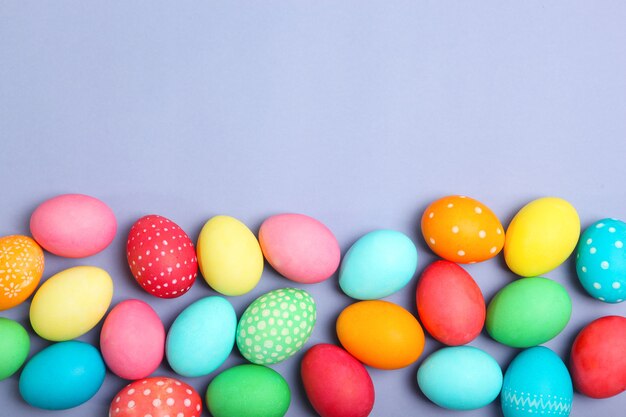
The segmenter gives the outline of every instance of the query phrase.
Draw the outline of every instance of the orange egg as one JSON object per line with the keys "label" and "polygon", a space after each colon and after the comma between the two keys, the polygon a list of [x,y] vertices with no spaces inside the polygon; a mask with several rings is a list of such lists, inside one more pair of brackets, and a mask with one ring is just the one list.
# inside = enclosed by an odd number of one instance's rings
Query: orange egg
{"label": "orange egg", "polygon": [[44,257],[43,252],[39,245],[32,239],[28,237],[19,235],[13,235],[0,238],[0,311],[11,308],[25,301],[33,292],[37,286],[43,273],[44,267]]}
{"label": "orange egg", "polygon": [[370,366],[381,369],[396,369],[405,367],[416,361],[422,352],[425,343],[423,330],[415,317],[405,309],[390,302],[378,300],[370,300],[355,303],[345,308],[337,318],[336,329],[340,342],[346,350],[363,363]]}
{"label": "orange egg", "polygon": [[494,213],[487,207],[478,201],[464,196],[449,196],[440,199],[430,204],[425,211],[421,220],[421,228],[425,241],[434,253],[447,260],[459,263],[472,263],[484,261],[495,256],[502,250],[505,239],[504,231],[501,223]]}

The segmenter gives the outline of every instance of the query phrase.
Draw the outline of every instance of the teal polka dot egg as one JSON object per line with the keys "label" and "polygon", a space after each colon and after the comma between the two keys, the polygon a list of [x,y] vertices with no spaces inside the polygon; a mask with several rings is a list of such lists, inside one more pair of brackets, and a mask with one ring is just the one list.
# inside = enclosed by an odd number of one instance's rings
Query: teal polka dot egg
{"label": "teal polka dot egg", "polygon": [[582,285],[589,294],[595,298],[608,303],[618,303],[626,300],[626,223],[620,220],[607,218],[597,221],[586,229],[581,237],[577,248],[576,267],[577,274]]}
{"label": "teal polka dot egg", "polygon": [[316,307],[313,298],[304,290],[293,288],[284,288],[271,291],[262,295],[250,304],[241,317],[237,329],[237,346],[243,356],[252,363],[269,365],[279,363],[292,356],[302,348],[312,333],[316,320]]}

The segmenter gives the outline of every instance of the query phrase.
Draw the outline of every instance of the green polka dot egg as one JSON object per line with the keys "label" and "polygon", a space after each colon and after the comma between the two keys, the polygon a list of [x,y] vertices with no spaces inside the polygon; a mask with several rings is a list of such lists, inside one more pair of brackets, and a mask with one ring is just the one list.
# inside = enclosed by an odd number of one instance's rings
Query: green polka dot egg
{"label": "green polka dot egg", "polygon": [[302,348],[311,335],[316,319],[316,309],[314,300],[306,291],[294,288],[285,288],[271,291],[261,296],[251,303],[244,312],[238,324],[237,333],[237,346],[243,356],[252,363],[259,364],[276,364],[290,357]]}

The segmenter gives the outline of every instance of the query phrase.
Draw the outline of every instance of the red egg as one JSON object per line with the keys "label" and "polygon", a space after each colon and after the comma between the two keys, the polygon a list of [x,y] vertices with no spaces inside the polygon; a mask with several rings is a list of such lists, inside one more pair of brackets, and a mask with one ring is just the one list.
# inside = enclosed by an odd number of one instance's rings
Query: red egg
{"label": "red egg", "polygon": [[188,235],[176,224],[167,218],[157,215],[148,215],[141,218],[131,227],[127,243],[127,258],[132,273],[137,281],[148,293],[161,298],[173,298],[181,296],[189,290],[194,282],[197,274],[197,260],[194,246]]}

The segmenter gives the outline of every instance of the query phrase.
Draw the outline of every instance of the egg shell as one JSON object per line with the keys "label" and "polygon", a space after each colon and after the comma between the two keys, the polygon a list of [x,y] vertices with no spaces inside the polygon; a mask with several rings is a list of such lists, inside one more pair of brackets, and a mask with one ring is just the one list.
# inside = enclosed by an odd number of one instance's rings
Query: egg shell
{"label": "egg shell", "polygon": [[545,343],[553,338],[563,330],[569,321],[572,309],[571,299],[563,286],[557,282],[541,277],[533,277],[520,279],[509,284],[499,291],[490,302],[487,310],[486,323],[487,330],[491,337],[501,343],[512,347],[521,348],[534,346]]}
{"label": "egg shell", "polygon": [[197,249],[197,255],[201,273],[208,284],[216,291],[229,296],[235,296],[244,294],[252,290],[258,283],[262,275],[264,259],[260,246],[255,236],[246,225],[233,217],[221,215],[211,218],[203,227],[198,238]]}
{"label": "egg shell", "polygon": [[570,363],[570,368],[574,385],[578,391],[592,398],[606,398],[617,395],[626,390],[626,318],[621,316],[605,316],[593,321],[583,328],[575,339],[571,350]]}
{"label": "egg shell", "polygon": [[424,212],[421,221],[422,234],[427,244],[434,253],[447,260],[459,263],[470,263],[481,262],[494,257],[502,250],[505,236],[503,230],[502,224],[492,210],[482,203],[474,199],[464,196],[455,195],[442,198],[431,203]]}
{"label": "egg shell", "polygon": [[400,232],[392,230],[376,230],[363,236],[356,241],[345,255],[341,264],[339,279],[340,287],[345,294],[353,298],[361,300],[379,299],[395,293],[407,285],[414,275],[417,267],[418,255],[415,246],[409,237]]}
{"label": "egg shell", "polygon": [[453,346],[466,344],[476,338],[480,333],[484,325],[486,313],[485,302],[481,290],[470,274],[458,265],[452,262],[442,260],[434,262],[425,269],[420,278],[416,293],[416,302],[420,321],[429,334],[442,343]]}
{"label": "egg shell", "polygon": [[203,298],[191,304],[178,315],[168,331],[166,342],[166,354],[168,362],[174,371],[182,376],[193,377],[206,375],[213,371],[223,364],[232,350],[234,344],[237,321],[236,314],[233,307],[228,300],[219,296],[212,296]]}
{"label": "egg shell", "polygon": [[501,404],[504,417],[519,417],[540,415],[563,416],[569,416],[572,407],[573,395],[572,382],[568,370],[560,358],[551,350],[542,346],[525,349],[515,357],[505,372],[501,397]]}
{"label": "egg shell", "polygon": [[369,366],[381,369],[397,369],[405,367],[416,361],[423,351],[424,345],[424,333],[416,318],[409,312],[400,306],[387,301],[377,300],[367,300],[358,302],[350,305],[341,312],[337,320],[336,327],[338,338],[343,347],[358,360]]}
{"label": "egg shell", "polygon": [[456,410],[469,410],[481,408],[493,402],[499,394],[502,388],[503,376],[499,365],[489,354],[480,349],[469,346],[455,346],[441,349],[433,353],[424,360],[419,369],[417,375],[418,384],[423,393],[432,401],[441,407]]}
{"label": "egg shell", "polygon": [[42,250],[38,244],[32,239],[26,236],[16,235],[11,235],[0,238],[0,311],[15,307],[27,299],[35,290],[41,279],[44,269],[44,255]]}
{"label": "egg shell", "polygon": [[504,255],[506,263],[513,272],[524,277],[532,277],[544,274],[558,267],[571,255],[577,244],[580,232],[580,220],[574,207],[568,202],[560,198],[552,197],[544,197],[533,201],[524,206],[513,218],[507,229],[504,250]]}
{"label": "egg shell", "polygon": [[130,229],[127,242],[127,258],[130,269],[135,279],[145,291],[152,295],[162,298],[173,298],[181,296],[189,290],[195,281],[198,269],[196,253],[193,243],[189,237],[177,224],[162,216],[156,215],[147,215],[136,221]]}
{"label": "egg shell", "polygon": [[626,223],[616,219],[607,218],[596,222],[585,230],[581,237],[577,247],[576,270],[578,277],[583,287],[592,297],[608,303],[618,303],[626,300],[626,249],[624,245],[626,241]]}
{"label": "egg shell", "polygon": [[117,222],[113,212],[105,203],[98,199],[90,196],[79,194],[64,194],[47,200],[38,206],[33,213],[30,220],[30,229],[33,237],[44,249],[56,255],[71,258],[80,258],[94,255],[107,247],[114,239],[117,228]]}
{"label": "egg shell", "polygon": [[301,363],[301,377],[308,400],[316,411],[322,417],[367,417],[373,409],[375,397],[374,385],[369,374],[364,366],[349,353],[337,346],[329,344],[318,344],[309,349],[305,354]]}
{"label": "egg shell", "polygon": [[61,271],[45,281],[35,294],[30,307],[30,321],[34,331],[42,338],[53,341],[63,341],[76,338],[88,332],[103,318],[111,302],[113,293],[113,283],[108,273],[101,268],[90,266],[78,266]]}
{"label": "egg shell", "polygon": [[137,380],[127,385],[119,391],[112,401],[109,410],[109,417],[200,417],[202,413],[202,402],[201,398],[195,389],[189,385],[176,379],[161,376]]}
{"label": "egg shell", "polygon": [[43,409],[58,410],[73,408],[87,401],[95,395],[100,388],[105,378],[105,366],[99,351],[91,345],[80,341],[67,341],[59,343],[52,344],[35,355],[27,362],[21,374],[19,382],[19,390],[22,397],[29,405]]}
{"label": "egg shell", "polygon": [[215,417],[282,417],[287,413],[291,399],[289,386],[283,377],[277,372],[264,366],[247,364],[233,367],[221,373],[209,384],[206,394],[206,402],[211,415]]}
{"label": "egg shell", "polygon": [[140,300],[132,299],[123,301],[115,306],[105,318],[100,335],[100,347],[105,362],[112,372],[122,378],[134,380],[145,378],[154,372],[160,364],[164,356],[165,336],[164,327],[159,317],[150,305]]}
{"label": "egg shell", "polygon": [[0,381],[9,377],[15,373],[24,363],[28,355],[30,347],[30,339],[28,334],[22,325],[15,321],[6,318],[0,317]]}
{"label": "egg shell", "polygon": [[313,331],[316,320],[316,308],[314,300],[309,293],[303,290],[294,288],[284,288],[271,291],[260,296],[247,307],[239,321],[237,329],[237,346],[243,357],[254,364],[273,364],[281,362],[290,357],[303,348]]}

